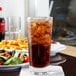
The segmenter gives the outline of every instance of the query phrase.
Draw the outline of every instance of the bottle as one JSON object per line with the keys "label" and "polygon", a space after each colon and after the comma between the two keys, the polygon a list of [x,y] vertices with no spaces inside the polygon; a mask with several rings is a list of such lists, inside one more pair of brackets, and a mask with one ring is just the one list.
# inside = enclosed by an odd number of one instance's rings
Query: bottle
{"label": "bottle", "polygon": [[0,7],[0,41],[4,40],[5,36],[5,19],[3,18],[2,11],[2,7]]}

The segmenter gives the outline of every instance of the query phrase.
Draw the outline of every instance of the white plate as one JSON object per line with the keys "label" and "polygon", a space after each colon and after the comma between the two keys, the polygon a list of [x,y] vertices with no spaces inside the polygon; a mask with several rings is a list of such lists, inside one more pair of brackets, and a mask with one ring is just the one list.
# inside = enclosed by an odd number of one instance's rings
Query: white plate
{"label": "white plate", "polygon": [[[23,52],[28,53],[28,50],[24,50],[26,49],[22,50],[14,50],[17,52]],[[15,51],[12,49],[4,49],[4,50],[9,51]],[[3,49],[0,48],[0,50],[3,50]]]}
{"label": "white plate", "polygon": [[61,51],[67,48],[66,47],[66,46],[62,44],[61,44],[58,42],[55,43],[57,44],[52,44],[51,47],[51,56],[54,56]]}
{"label": "white plate", "polygon": [[0,67],[13,67],[18,66],[25,67],[29,65],[29,63],[21,63],[23,64],[11,65],[1,65]]}

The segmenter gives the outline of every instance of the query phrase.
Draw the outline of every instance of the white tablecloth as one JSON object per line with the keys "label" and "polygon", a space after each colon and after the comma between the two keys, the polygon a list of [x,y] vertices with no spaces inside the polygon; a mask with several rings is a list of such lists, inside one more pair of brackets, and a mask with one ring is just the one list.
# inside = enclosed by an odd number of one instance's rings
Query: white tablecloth
{"label": "white tablecloth", "polygon": [[[48,69],[52,71],[48,74],[51,74],[46,76],[65,76],[63,70],[61,66],[50,66],[50,69]],[[34,76],[29,72],[29,68],[27,67],[23,68],[22,69],[20,75],[21,76]],[[42,76],[42,75],[41,74],[41,76]]]}

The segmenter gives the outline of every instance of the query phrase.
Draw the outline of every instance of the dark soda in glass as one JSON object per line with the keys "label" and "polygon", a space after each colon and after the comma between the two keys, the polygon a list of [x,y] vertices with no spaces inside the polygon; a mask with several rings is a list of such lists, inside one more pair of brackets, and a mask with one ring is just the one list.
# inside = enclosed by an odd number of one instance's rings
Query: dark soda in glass
{"label": "dark soda in glass", "polygon": [[31,66],[41,68],[41,67],[45,67],[49,65],[50,63],[50,47],[51,49],[50,44],[51,46],[50,42],[51,43],[52,29],[52,20],[49,18],[43,17],[45,18],[34,18],[32,19],[31,17],[31,20],[27,22],[28,34],[29,48],[30,63]]}

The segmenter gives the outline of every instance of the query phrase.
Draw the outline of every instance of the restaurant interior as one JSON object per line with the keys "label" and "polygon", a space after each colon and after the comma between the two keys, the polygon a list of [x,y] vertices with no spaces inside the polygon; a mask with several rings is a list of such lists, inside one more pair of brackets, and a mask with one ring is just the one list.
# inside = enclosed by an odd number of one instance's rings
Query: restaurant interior
{"label": "restaurant interior", "polygon": [[0,0],[0,76],[76,76],[76,0]]}

